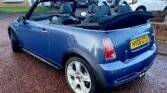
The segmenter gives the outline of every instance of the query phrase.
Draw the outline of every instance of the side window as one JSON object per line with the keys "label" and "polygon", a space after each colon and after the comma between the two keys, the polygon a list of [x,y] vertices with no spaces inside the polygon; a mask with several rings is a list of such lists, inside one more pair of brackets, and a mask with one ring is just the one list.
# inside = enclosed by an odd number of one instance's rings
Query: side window
{"label": "side window", "polygon": [[30,19],[34,19],[32,18],[36,17],[34,18],[38,17],[47,16],[48,14],[48,16],[52,14],[57,14],[58,10],[57,8],[53,6],[51,2],[46,2],[42,3],[38,4],[38,5],[35,9],[30,17]]}
{"label": "side window", "polygon": [[[38,6],[36,6],[36,7],[33,11],[33,12],[30,17],[30,20],[35,21],[49,20],[49,22],[52,18],[54,16],[59,17],[57,16],[55,15],[61,15],[61,13],[62,15],[61,10],[65,10],[66,12],[66,9],[64,8],[60,8],[63,6],[60,6],[64,3],[68,3],[68,1],[52,2],[54,1],[50,2],[46,2],[38,4]],[[74,8],[74,3],[73,2],[69,2],[69,5],[70,3],[73,10]],[[80,14],[79,12],[78,14]]]}

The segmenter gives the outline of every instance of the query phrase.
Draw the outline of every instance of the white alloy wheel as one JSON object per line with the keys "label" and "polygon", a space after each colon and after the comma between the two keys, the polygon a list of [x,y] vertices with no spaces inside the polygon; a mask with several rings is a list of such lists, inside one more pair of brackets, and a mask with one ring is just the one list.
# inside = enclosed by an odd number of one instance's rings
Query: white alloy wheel
{"label": "white alloy wheel", "polygon": [[66,70],[67,70],[66,73],[67,80],[70,86],[75,93],[89,93],[91,88],[91,78],[89,73],[86,67],[82,64],[80,64],[82,63],[77,61],[73,61],[69,63]]}

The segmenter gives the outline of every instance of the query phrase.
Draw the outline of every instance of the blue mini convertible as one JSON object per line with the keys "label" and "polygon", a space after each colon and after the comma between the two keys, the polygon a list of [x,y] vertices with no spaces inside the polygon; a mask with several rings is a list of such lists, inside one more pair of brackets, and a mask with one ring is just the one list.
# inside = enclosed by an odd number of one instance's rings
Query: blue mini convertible
{"label": "blue mini convertible", "polygon": [[[153,17],[151,13],[147,12],[137,12],[115,13],[116,14],[111,13],[111,9],[106,2],[99,6],[98,7],[97,3],[92,1],[89,5],[88,9],[76,9],[77,4],[76,0],[36,0],[29,10],[24,16],[20,16],[9,24],[8,30],[13,52],[18,52],[22,51],[26,52],[48,64],[65,72],[65,77],[68,85],[71,90],[75,93],[97,93],[97,87],[104,88],[109,88],[117,86],[128,82],[137,78],[145,75],[145,73],[150,67],[152,65],[157,53],[158,48],[154,40],[155,36],[154,30],[150,24],[148,20]],[[51,6],[49,2],[61,2],[60,10]]]}

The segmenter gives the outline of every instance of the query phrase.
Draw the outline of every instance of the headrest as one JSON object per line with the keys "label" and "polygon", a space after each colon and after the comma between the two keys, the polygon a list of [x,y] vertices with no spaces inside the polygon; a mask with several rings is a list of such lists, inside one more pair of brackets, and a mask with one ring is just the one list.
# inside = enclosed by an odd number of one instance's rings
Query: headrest
{"label": "headrest", "polygon": [[110,8],[106,2],[103,2],[103,5],[99,6],[99,9],[96,14],[97,17],[106,16],[111,15],[111,11]]}
{"label": "headrest", "polygon": [[95,14],[97,11],[97,5],[94,3],[93,3],[89,5],[88,9],[88,13],[91,14]]}
{"label": "headrest", "polygon": [[64,2],[66,3],[62,3],[60,9],[60,13],[66,14],[71,13],[72,13],[72,8],[70,3],[68,2]]}
{"label": "headrest", "polygon": [[118,6],[118,13],[125,13],[132,12],[132,10],[130,6],[126,3],[124,3]]}

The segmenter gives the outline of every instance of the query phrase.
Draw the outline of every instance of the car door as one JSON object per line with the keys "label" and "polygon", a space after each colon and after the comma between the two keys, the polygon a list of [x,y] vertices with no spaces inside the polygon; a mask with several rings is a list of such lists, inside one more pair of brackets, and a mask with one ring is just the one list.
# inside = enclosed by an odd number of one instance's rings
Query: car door
{"label": "car door", "polygon": [[138,0],[138,2],[142,3],[146,8],[147,11],[154,11],[155,10],[153,6],[155,5],[155,0],[142,0],[140,1]]}
{"label": "car door", "polygon": [[164,10],[167,6],[167,0],[157,0],[158,2],[157,1],[158,5],[157,10],[160,11],[164,11]]}
{"label": "car door", "polygon": [[19,25],[19,33],[22,39],[23,45],[24,48],[36,54],[37,55],[38,55],[45,58],[49,58],[49,25],[44,24],[41,22],[34,21],[28,20],[26,20],[26,22],[24,24],[20,22]]}
{"label": "car door", "polygon": [[148,10],[151,11],[163,11],[167,5],[167,0],[148,0]]}

